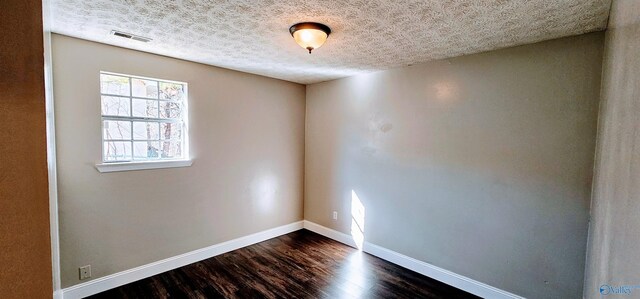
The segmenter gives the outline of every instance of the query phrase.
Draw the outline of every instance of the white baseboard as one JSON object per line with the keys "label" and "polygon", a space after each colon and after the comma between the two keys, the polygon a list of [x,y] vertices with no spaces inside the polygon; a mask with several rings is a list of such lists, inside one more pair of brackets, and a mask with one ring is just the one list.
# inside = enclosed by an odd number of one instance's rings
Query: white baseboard
{"label": "white baseboard", "polygon": [[[107,290],[174,269],[228,252],[292,232],[304,228],[355,248],[357,246],[351,236],[306,220],[278,227],[197,250],[110,275],[66,288],[60,291],[54,292],[54,299],[75,299],[87,297]],[[484,298],[507,299],[525,299],[522,297],[463,276],[390,250],[365,241],[363,251],[398,265],[468,292]]]}
{"label": "white baseboard", "polygon": [[315,223],[310,221],[304,220],[303,223],[304,228],[319,234],[337,241],[352,247],[357,248],[356,243],[351,236],[326,227]]}
{"label": "white baseboard", "polygon": [[[483,298],[508,299],[523,299],[525,298],[508,292],[474,280],[430,264],[418,260],[368,242],[364,242],[363,247],[363,251],[395,264],[439,281]],[[355,248],[356,244],[351,236],[306,220],[304,222],[304,228],[340,242]]]}
{"label": "white baseboard", "polygon": [[244,247],[299,230],[303,228],[303,220],[286,225],[274,228],[214,245],[145,265],[113,274],[63,289],[60,298],[69,299],[83,298],[92,295],[126,284],[174,269],[218,255]]}

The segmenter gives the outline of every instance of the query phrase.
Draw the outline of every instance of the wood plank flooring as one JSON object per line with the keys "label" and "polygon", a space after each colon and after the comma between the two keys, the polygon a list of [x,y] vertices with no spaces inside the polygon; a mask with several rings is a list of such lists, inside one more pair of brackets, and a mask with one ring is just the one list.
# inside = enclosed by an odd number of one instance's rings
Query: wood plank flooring
{"label": "wood plank flooring", "polygon": [[439,298],[480,298],[419,274],[403,268],[307,230],[302,230],[259,243],[116,288],[90,297],[95,299],[112,298]]}

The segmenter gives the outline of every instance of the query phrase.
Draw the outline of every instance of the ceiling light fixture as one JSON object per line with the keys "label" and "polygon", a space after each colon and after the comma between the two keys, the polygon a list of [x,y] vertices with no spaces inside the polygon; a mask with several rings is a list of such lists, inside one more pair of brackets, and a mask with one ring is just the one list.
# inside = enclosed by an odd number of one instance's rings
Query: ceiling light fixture
{"label": "ceiling light fixture", "polygon": [[312,50],[316,49],[322,46],[325,42],[332,30],[327,26],[323,24],[311,22],[303,22],[292,25],[289,30],[291,34],[297,43],[303,48],[308,50],[310,55]]}

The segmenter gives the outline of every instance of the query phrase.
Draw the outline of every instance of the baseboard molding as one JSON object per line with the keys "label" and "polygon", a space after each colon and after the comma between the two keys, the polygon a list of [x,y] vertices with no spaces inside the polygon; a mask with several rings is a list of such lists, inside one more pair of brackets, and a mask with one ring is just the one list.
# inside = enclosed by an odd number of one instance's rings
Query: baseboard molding
{"label": "baseboard molding", "polygon": [[[309,221],[304,220],[235,239],[141,266],[66,288],[60,291],[54,292],[54,299],[77,299],[89,296],[126,284],[174,269],[244,247],[292,232],[304,228],[353,247],[357,246],[351,236]],[[401,254],[366,241],[363,246],[363,251],[375,256],[473,294],[484,298],[507,299],[525,299],[519,296],[438,267]]]}
{"label": "baseboard molding", "polygon": [[352,247],[357,248],[356,243],[351,236],[326,227],[315,223],[310,221],[304,220],[303,223],[304,228],[319,234],[337,241]]}
{"label": "baseboard molding", "polygon": [[[363,247],[363,251],[400,266],[411,270],[429,277],[455,287],[478,296],[485,298],[506,299],[523,299],[525,298],[508,292],[474,280],[469,278],[424,262],[368,242],[364,242]],[[304,221],[304,228],[322,235],[352,247],[356,247],[356,243],[351,236],[306,220]]]}
{"label": "baseboard molding", "polygon": [[303,228],[303,220],[286,225],[274,228],[235,239],[200,249],[152,263],[103,277],[63,289],[60,298],[69,299],[74,299],[83,298],[92,295],[126,284],[174,269],[218,255],[244,247],[299,230]]}

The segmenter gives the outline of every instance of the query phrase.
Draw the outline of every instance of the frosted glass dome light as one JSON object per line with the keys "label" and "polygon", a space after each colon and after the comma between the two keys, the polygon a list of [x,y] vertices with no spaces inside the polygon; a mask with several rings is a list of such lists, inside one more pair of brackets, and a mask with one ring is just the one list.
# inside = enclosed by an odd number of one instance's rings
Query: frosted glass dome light
{"label": "frosted glass dome light", "polygon": [[309,22],[303,22],[291,26],[289,30],[298,45],[307,50],[308,50],[311,55],[312,50],[316,49],[322,46],[325,42],[331,32],[330,28],[324,24]]}

